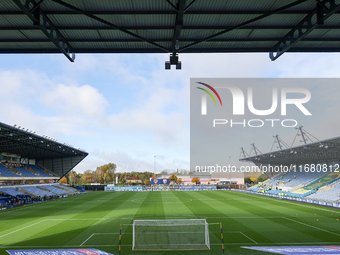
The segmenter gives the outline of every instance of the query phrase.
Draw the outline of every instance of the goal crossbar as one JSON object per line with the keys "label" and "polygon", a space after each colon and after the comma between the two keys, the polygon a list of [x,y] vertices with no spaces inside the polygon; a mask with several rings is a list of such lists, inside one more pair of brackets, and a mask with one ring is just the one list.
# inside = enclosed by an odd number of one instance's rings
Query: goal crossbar
{"label": "goal crossbar", "polygon": [[134,220],[132,225],[133,231],[132,246],[132,250],[150,250],[148,251],[157,250],[210,250],[209,231],[209,225],[205,219],[176,219],[174,220]]}

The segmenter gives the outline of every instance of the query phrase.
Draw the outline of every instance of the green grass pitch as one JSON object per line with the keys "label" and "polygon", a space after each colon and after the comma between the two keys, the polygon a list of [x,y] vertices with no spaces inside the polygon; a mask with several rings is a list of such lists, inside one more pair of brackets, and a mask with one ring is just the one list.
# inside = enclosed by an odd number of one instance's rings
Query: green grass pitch
{"label": "green grass pitch", "polygon": [[132,229],[130,225],[134,219],[207,219],[208,223],[223,223],[225,254],[264,254],[262,252],[243,249],[241,246],[279,246],[340,245],[340,210],[306,204],[231,191],[170,191],[166,192],[159,191],[155,192],[93,192],[39,204],[30,205],[0,212],[0,254],[8,254],[4,251],[12,249],[96,248],[118,255],[119,227],[123,223],[122,248],[121,255],[137,254],[222,254],[220,229],[218,224],[210,225],[210,235],[211,251],[131,251]]}

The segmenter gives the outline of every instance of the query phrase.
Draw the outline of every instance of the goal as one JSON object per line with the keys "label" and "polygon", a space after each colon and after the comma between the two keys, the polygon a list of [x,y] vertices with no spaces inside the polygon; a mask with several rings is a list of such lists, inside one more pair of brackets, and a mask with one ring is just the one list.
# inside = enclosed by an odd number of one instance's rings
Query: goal
{"label": "goal", "polygon": [[209,231],[209,226],[206,219],[177,219],[175,220],[134,220],[132,227],[133,227],[133,231],[132,250],[172,250],[210,250]]}

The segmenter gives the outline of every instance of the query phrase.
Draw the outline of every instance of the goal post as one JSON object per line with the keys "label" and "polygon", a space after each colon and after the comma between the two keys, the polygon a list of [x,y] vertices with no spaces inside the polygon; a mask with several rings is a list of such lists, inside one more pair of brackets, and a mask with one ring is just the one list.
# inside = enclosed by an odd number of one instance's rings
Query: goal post
{"label": "goal post", "polygon": [[132,227],[133,228],[132,232],[133,236],[132,239],[132,250],[150,250],[148,251],[157,250],[210,250],[209,229],[209,225],[205,219],[176,219],[174,220],[134,220]]}

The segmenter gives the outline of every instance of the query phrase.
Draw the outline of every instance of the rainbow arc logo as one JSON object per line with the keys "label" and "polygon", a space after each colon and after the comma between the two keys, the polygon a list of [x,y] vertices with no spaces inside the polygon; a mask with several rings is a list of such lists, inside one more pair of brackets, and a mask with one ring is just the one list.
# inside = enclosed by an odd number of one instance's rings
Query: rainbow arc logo
{"label": "rainbow arc logo", "polygon": [[[207,99],[206,94],[204,94],[202,95],[201,104],[201,113],[202,115],[206,115],[207,113]],[[211,86],[205,83],[200,82],[196,82],[206,87],[212,91],[217,97],[219,101],[221,106],[222,106],[222,102],[220,97],[216,90]],[[216,106],[217,106],[217,103],[213,94],[208,90],[204,88],[198,87],[195,88],[202,90],[208,94],[213,100]]]}
{"label": "rainbow arc logo", "polygon": [[[216,90],[211,86],[207,84],[201,82],[197,82],[197,83],[205,86],[211,90],[217,97],[218,98],[221,105],[222,107],[222,102],[220,97]],[[212,93],[210,92],[206,89],[199,87],[196,88],[204,91],[205,91],[213,100],[215,104],[216,105],[217,105],[216,101]]]}

